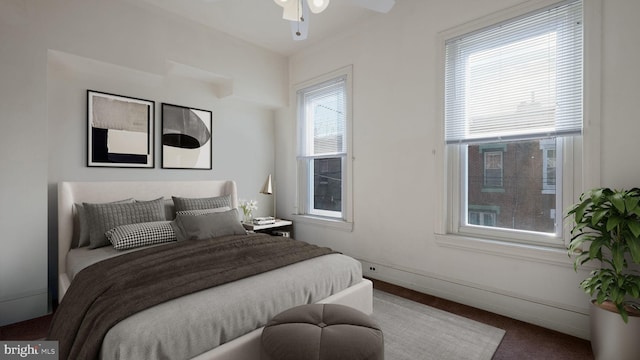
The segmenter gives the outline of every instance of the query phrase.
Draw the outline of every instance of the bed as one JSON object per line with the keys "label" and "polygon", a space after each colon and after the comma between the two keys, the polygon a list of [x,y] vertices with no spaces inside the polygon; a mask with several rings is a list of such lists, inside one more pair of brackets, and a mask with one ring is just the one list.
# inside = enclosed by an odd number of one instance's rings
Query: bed
{"label": "bed", "polygon": [[[260,345],[260,335],[265,322],[278,312],[303,303],[336,303],[351,306],[368,314],[372,313],[372,283],[363,278],[359,262],[342,254],[329,254],[306,260],[174,299],[135,314],[116,324],[105,335],[100,354],[101,359],[115,359],[134,358],[143,354],[148,358],[234,359],[264,359]],[[96,263],[136,256],[137,249],[118,251],[110,247],[91,249],[71,246],[79,227],[73,204],[110,202],[131,198],[143,201],[161,198],[170,199],[174,196],[188,198],[201,198],[229,196],[232,208],[237,208],[237,192],[235,181],[175,181],[117,182],[62,182],[58,184],[58,237],[59,301],[63,300],[76,274]],[[326,268],[335,268],[340,272],[329,278],[323,276]],[[219,329],[218,324],[232,323],[231,329]],[[162,329],[174,333],[160,334],[152,329]],[[164,244],[148,246],[161,248]]]}

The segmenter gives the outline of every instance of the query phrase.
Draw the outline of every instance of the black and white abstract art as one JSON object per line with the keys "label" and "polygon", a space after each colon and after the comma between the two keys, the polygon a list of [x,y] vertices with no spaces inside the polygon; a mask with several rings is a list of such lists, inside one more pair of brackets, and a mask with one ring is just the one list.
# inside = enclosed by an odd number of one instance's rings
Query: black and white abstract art
{"label": "black and white abstract art", "polygon": [[162,108],[162,168],[171,169],[212,169],[212,111],[198,109],[163,103]]}
{"label": "black and white abstract art", "polygon": [[88,90],[87,95],[88,138],[87,145],[88,152],[87,159],[87,167],[121,167],[154,168],[154,145],[153,141],[154,127],[154,114],[155,102],[147,100],[134,98]]}

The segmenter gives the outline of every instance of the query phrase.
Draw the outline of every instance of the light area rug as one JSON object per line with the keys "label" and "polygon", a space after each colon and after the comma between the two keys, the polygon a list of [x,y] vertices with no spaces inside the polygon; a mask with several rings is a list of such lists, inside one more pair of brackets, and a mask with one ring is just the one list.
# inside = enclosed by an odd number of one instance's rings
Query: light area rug
{"label": "light area rug", "polygon": [[491,360],[506,331],[485,324],[415,302],[374,289],[373,305],[374,309],[372,317],[380,326],[383,332],[386,360]]}

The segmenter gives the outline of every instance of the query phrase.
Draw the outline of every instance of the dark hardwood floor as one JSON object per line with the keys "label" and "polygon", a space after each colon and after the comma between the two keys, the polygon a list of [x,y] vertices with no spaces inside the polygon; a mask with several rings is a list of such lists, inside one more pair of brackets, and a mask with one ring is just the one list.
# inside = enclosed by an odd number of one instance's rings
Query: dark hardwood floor
{"label": "dark hardwood floor", "polygon": [[21,341],[36,340],[45,338],[52,318],[52,314],[13,324],[0,327],[0,340],[9,341]]}
{"label": "dark hardwood floor", "polygon": [[[594,358],[588,341],[482,310],[421,293],[374,279],[374,288],[468,318],[499,328],[504,329],[506,333],[493,358],[495,360],[588,360]],[[0,340],[33,340],[45,338],[52,316],[48,315],[43,317],[11,325],[0,327]]]}

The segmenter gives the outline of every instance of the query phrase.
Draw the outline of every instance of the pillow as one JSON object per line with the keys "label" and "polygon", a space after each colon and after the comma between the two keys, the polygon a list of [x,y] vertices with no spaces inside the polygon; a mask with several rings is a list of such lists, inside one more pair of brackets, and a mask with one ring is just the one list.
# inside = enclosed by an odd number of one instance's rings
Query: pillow
{"label": "pillow", "polygon": [[225,212],[231,210],[229,206],[225,206],[216,208],[209,209],[193,210],[189,210],[179,211],[175,214],[177,215],[187,215],[196,216],[208,214],[212,213],[216,213]]}
{"label": "pillow", "polygon": [[172,196],[173,202],[175,207],[175,211],[196,210],[209,209],[222,207],[227,206],[231,208],[231,195],[225,195],[223,196],[214,197],[206,198],[188,198],[178,197]]}
{"label": "pillow", "polygon": [[[74,228],[72,242],[71,247],[74,248],[88,246],[89,244],[89,227],[84,206],[81,204],[76,203],[74,206],[75,213],[74,214]],[[134,198],[129,198],[108,203],[129,203],[134,202]]]}
{"label": "pillow", "polygon": [[164,202],[165,215],[165,219],[170,221],[171,220],[175,219],[176,213],[173,201],[172,199],[165,199]]}
{"label": "pillow", "polygon": [[144,222],[161,221],[165,221],[164,203],[164,199],[160,198],[155,200],[129,203],[95,204],[83,203],[85,209],[89,227],[89,248],[92,249],[110,245],[109,241],[105,236],[105,232],[117,226]]}
{"label": "pillow", "polygon": [[194,215],[178,215],[175,220],[170,223],[175,232],[178,241],[191,240],[199,240],[208,239],[221,236],[230,235],[245,235],[246,231],[239,220],[237,208],[228,211],[192,216]]}
{"label": "pillow", "polygon": [[162,243],[177,241],[175,233],[169,221],[158,221],[124,225],[118,226],[109,230],[105,234],[106,238],[108,239],[116,250],[124,250],[144,246]]}

